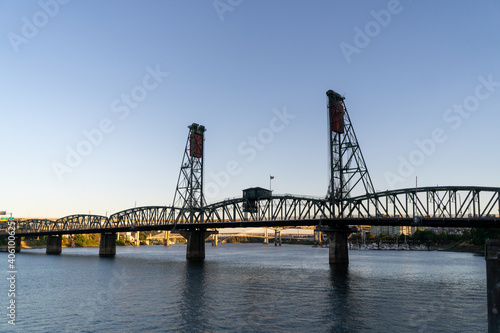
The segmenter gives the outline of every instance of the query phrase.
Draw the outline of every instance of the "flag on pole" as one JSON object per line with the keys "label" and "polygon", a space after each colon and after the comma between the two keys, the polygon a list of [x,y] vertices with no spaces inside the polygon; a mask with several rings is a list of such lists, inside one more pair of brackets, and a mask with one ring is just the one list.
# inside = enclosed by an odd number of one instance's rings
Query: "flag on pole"
{"label": "flag on pole", "polygon": [[271,181],[273,178],[274,180],[274,176],[270,176]]}

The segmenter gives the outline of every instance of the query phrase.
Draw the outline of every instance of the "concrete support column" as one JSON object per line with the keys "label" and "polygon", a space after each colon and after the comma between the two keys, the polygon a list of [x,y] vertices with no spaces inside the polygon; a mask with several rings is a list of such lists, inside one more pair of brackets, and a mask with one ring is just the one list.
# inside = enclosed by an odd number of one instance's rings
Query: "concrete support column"
{"label": "concrete support column", "polygon": [[48,235],[47,237],[47,241],[46,254],[60,254],[62,250],[62,235]]}
{"label": "concrete support column", "polygon": [[217,247],[218,245],[218,236],[217,234],[213,234],[212,245],[213,246]]}
{"label": "concrete support column", "polygon": [[347,239],[350,233],[354,232],[354,229],[346,226],[341,226],[337,227],[324,227],[320,230],[326,233],[329,241],[329,264],[346,264],[349,262],[348,253],[348,244]]}
{"label": "concrete support column", "polygon": [[314,233],[314,246],[317,247],[322,245],[322,232],[319,230],[315,230]]}
{"label": "concrete support column", "polygon": [[110,233],[101,233],[99,255],[105,257],[111,257],[115,256],[116,252],[116,233],[112,232]]}
{"label": "concrete support column", "polygon": [[279,246],[282,246],[281,231],[281,229],[277,228],[275,231],[275,238],[274,245],[277,246],[278,246],[279,243]]}
{"label": "concrete support column", "polygon": [[198,229],[194,230],[183,230],[179,232],[187,241],[187,248],[186,259],[193,261],[203,261],[205,257],[205,242],[206,238],[213,234],[219,233],[216,231],[207,231],[203,229]]}
{"label": "concrete support column", "polygon": [[269,244],[268,229],[266,226],[264,229],[264,243],[262,243],[266,245]]}
{"label": "concrete support column", "polygon": [[169,247],[170,245],[170,230],[169,232],[168,230],[164,232],[164,246],[165,246]]}
{"label": "concrete support column", "polygon": [[500,332],[500,259],[498,255],[500,251],[500,240],[487,240],[485,246],[485,253],[487,277],[487,294],[488,332]]}

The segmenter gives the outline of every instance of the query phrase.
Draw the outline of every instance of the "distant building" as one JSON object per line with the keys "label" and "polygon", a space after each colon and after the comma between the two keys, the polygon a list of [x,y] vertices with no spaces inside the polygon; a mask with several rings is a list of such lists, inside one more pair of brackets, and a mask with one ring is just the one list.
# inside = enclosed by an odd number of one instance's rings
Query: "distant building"
{"label": "distant building", "polygon": [[138,240],[138,233],[134,232],[118,232],[117,234],[117,238],[118,240],[120,236],[124,238],[125,241],[133,242]]}
{"label": "distant building", "polygon": [[410,236],[416,231],[417,231],[417,227],[415,226],[372,226],[371,229],[371,233],[375,235],[376,236],[391,236],[398,235],[402,234]]}

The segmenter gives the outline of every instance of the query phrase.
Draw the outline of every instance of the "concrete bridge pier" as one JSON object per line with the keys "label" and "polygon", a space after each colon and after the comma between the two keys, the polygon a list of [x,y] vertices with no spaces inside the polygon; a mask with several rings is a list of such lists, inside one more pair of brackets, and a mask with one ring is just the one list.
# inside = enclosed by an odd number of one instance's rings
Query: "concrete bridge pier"
{"label": "concrete bridge pier", "polygon": [[355,232],[357,228],[353,228],[346,226],[331,226],[319,228],[321,231],[326,233],[329,241],[329,264],[346,264],[349,262],[348,253],[348,244],[347,239],[350,233]]}
{"label": "concrete bridge pier", "polygon": [[488,332],[500,332],[500,264],[500,240],[487,240],[485,246],[485,253],[487,277],[487,302],[488,324]]}
{"label": "concrete bridge pier", "polygon": [[170,231],[166,230],[164,233],[164,246],[165,246],[169,247],[170,245]]}
{"label": "concrete bridge pier", "polygon": [[193,261],[203,261],[205,257],[205,240],[210,236],[214,234],[218,234],[218,231],[208,231],[205,229],[196,229],[192,230],[181,230],[180,233],[187,241],[187,248],[186,259]]}
{"label": "concrete bridge pier", "polygon": [[319,230],[315,230],[314,233],[314,247],[322,246],[322,232]]}
{"label": "concrete bridge pier", "polygon": [[281,230],[280,228],[276,228],[275,232],[275,236],[274,245],[277,246],[282,246]]}
{"label": "concrete bridge pier", "polygon": [[116,234],[115,232],[112,232],[108,233],[101,233],[99,252],[99,256],[106,257],[111,257],[115,256],[116,252]]}
{"label": "concrete bridge pier", "polygon": [[47,241],[46,254],[61,254],[62,250],[62,235],[48,235],[47,237]]}

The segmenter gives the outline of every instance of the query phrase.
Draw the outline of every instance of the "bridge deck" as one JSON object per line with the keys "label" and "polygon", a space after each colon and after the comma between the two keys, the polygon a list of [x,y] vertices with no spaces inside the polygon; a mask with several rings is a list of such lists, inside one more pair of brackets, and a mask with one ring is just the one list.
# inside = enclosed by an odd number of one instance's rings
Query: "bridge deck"
{"label": "bridge deck", "polygon": [[[269,198],[253,199],[237,198],[223,201],[208,205],[196,211],[197,221],[192,222],[192,212],[180,208],[164,206],[151,206],[134,208],[115,213],[109,217],[94,215],[71,215],[56,220],[38,219],[16,220],[16,236],[96,233],[159,230],[174,230],[249,227],[315,226],[330,225],[346,226],[351,225],[443,227],[469,227],[496,228],[500,227],[500,188],[484,187],[456,187],[430,187],[415,189],[404,189],[368,194],[347,199],[341,202],[330,202],[325,199],[287,195],[275,195]],[[0,236],[7,236],[7,222],[0,226]]]}

